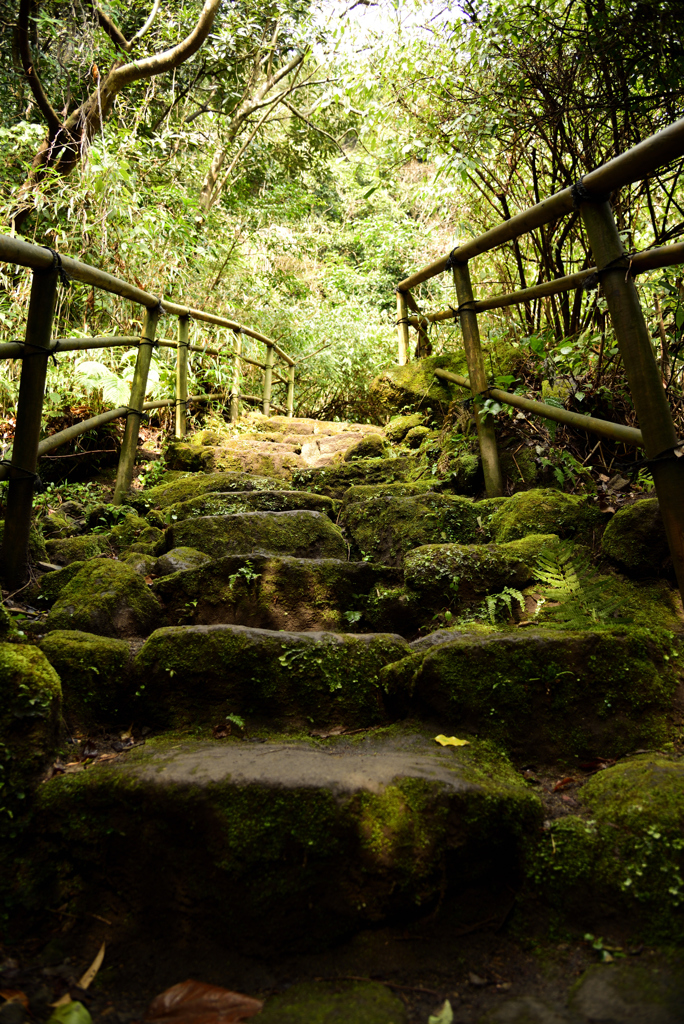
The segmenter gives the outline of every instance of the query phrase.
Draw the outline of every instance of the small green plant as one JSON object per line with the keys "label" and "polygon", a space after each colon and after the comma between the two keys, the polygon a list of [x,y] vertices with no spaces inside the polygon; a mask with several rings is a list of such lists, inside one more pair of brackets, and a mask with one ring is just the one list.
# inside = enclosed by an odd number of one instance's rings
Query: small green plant
{"label": "small green plant", "polygon": [[485,600],[485,604],[490,622],[494,625],[496,622],[497,616],[504,612],[510,617],[513,611],[513,601],[517,602],[522,610],[525,606],[525,601],[523,596],[518,589],[506,587],[499,593],[492,595],[488,595]]}
{"label": "small green plant", "polygon": [[243,566],[227,579],[230,597],[234,597],[234,590],[239,583],[242,583],[248,587],[255,581],[259,579],[261,574],[254,571],[254,566],[249,560]]}

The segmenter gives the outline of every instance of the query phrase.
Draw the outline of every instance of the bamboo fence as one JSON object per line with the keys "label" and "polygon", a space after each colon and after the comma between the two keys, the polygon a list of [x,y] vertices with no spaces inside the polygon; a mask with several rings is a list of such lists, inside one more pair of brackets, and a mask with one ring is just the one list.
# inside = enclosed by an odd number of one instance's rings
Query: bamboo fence
{"label": "bamboo fence", "polygon": [[[33,274],[24,342],[0,343],[0,359],[21,359],[22,365],[11,459],[0,462],[0,480],[9,479],[4,535],[0,555],[0,568],[4,585],[12,590],[23,585],[28,577],[28,542],[38,457],[86,432],[119,418],[126,419],[113,502],[121,505],[132,483],[141,417],[145,411],[174,407],[176,436],[186,435],[188,404],[228,398],[231,422],[238,419],[241,402],[260,406],[266,417],[273,411],[293,417],[296,361],[267,336],[222,316],[167,301],[113,275],[48,249],[10,236],[0,235],[0,262],[31,268]],[[48,357],[58,352],[102,349],[114,347],[137,348],[137,354],[129,404],[92,417],[41,440],[40,434]],[[52,338],[57,287],[60,279],[78,281],[129,300],[144,307],[144,320],[140,336],[102,336],[87,338]],[[232,361],[232,387],[229,393],[188,396],[188,364],[190,352],[227,357]],[[176,349],[176,384],[174,397],[154,402],[144,402],[153,350],[156,346]],[[190,320],[218,326],[233,332],[235,344],[216,347],[189,344]],[[241,392],[240,363],[257,367],[263,374],[263,388],[261,397]],[[163,313],[178,317],[177,340],[156,337],[159,318]],[[264,363],[242,353],[242,336],[253,338],[266,348]],[[286,408],[274,404],[272,395],[274,382],[286,386]],[[274,369],[276,358],[284,364],[284,377]]]}
{"label": "bamboo fence", "polygon": [[[684,156],[684,118],[582,177],[574,186],[567,188],[474,238],[398,283],[397,290],[398,363],[403,366],[409,359],[409,328],[417,330],[420,348],[428,324],[455,318],[460,322],[468,368],[468,379],[437,369],[435,375],[471,390],[487,496],[501,495],[502,483],[493,419],[482,413],[482,400],[487,397],[584,430],[642,447],[654,481],[680,591],[684,598],[684,460],[637,291],[634,275],[661,267],[684,263],[684,243],[650,249],[632,256],[624,252],[609,200],[611,194],[628,184],[644,179],[672,160]],[[478,314],[585,287],[590,278],[600,283],[610,313],[640,429],[629,428],[517,396],[488,385],[478,325]],[[574,211],[579,211],[596,265],[588,270],[507,294],[479,300],[473,294],[468,264],[472,259]],[[447,270],[452,270],[458,307],[423,314],[410,290]]]}

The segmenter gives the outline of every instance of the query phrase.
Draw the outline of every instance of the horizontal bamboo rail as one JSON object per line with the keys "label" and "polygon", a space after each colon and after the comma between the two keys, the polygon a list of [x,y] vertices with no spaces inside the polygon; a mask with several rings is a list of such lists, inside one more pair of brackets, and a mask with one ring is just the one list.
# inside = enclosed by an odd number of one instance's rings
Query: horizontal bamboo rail
{"label": "horizontal bamboo rail", "polygon": [[[571,213],[575,205],[574,189],[569,187],[465,243],[421,270],[401,281],[397,286],[397,291],[404,292],[445,271],[449,263],[464,262],[504,244],[536,228]],[[592,198],[607,195],[626,185],[646,177],[662,165],[684,154],[684,117],[672,125],[583,176],[582,185]]]}
{"label": "horizontal bamboo rail", "polygon": [[[597,273],[597,267],[591,267],[585,270],[507,294],[474,301],[471,307],[476,313],[523,303],[538,298],[558,294],[582,287],[588,279]],[[635,275],[672,265],[684,264],[684,242],[671,245],[649,249],[630,257],[629,273]],[[408,319],[413,326],[420,326],[421,321],[440,322],[455,318],[458,310],[451,308],[434,313],[422,314]]]}
{"label": "horizontal bamboo rail", "polygon": [[[587,431],[612,440],[639,447],[643,446],[642,434],[640,430],[556,407],[489,386],[484,394],[500,402],[563,424]],[[433,374],[439,378],[455,383],[464,388],[470,389],[469,379],[452,372],[437,368]]]}

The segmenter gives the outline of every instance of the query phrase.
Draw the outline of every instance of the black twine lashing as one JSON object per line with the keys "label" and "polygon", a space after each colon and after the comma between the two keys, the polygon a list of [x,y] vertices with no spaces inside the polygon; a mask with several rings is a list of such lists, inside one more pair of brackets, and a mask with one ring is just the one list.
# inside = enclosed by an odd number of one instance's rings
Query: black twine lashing
{"label": "black twine lashing", "polygon": [[625,279],[626,281],[631,271],[633,259],[633,255],[623,253],[616,257],[600,268],[599,268],[586,278],[582,285],[583,290],[592,290],[598,286],[602,279],[602,277],[607,271],[624,267],[626,271]]}
{"label": "black twine lashing", "polygon": [[48,250],[52,255],[53,259],[52,267],[50,269],[57,272],[60,280],[64,287],[68,287],[72,283],[72,278],[67,273],[63,265],[61,256],[56,250],[49,246],[41,246]]}
{"label": "black twine lashing", "polygon": [[13,474],[21,474],[20,479],[27,479],[40,480],[39,476],[37,472],[33,472],[21,467],[14,465],[11,459],[2,458],[4,459],[0,459],[0,465],[5,465],[9,467],[10,471],[10,479]]}
{"label": "black twine lashing", "polygon": [[584,176],[582,175],[579,180],[571,186],[571,191],[574,209],[579,211],[581,203],[585,202],[598,203],[603,203],[609,201],[610,193],[593,193],[584,185]]}
{"label": "black twine lashing", "polygon": [[451,250],[447,258],[444,270],[453,270],[455,267],[463,265],[463,261],[457,259],[455,256],[457,249],[457,248]]}

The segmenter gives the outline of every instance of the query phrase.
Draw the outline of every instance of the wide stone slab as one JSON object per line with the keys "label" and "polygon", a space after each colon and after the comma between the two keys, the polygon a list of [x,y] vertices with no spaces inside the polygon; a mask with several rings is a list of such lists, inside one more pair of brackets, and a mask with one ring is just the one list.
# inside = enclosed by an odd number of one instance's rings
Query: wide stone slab
{"label": "wide stone slab", "polygon": [[347,547],[341,532],[324,513],[300,510],[284,512],[254,512],[220,516],[206,516],[191,518],[170,527],[166,535],[167,550],[179,547],[193,547],[215,558],[233,555],[257,553],[268,554],[285,554],[297,557],[346,559]]}
{"label": "wide stone slab", "polygon": [[234,625],[165,627],[154,632],[145,643],[136,659],[136,669],[144,690],[144,712],[149,722],[160,726],[188,724],[221,724],[229,714],[300,728],[305,725],[326,726],[339,724],[365,726],[384,721],[385,715],[378,673],[385,665],[408,654],[408,645],[401,637],[391,634],[344,635],[327,632],[279,632]]}
{"label": "wide stone slab", "polygon": [[270,491],[210,492],[170,506],[166,511],[166,522],[171,522],[175,519],[179,521],[196,516],[225,515],[257,511],[279,512],[283,511],[310,510],[324,513],[333,518],[335,514],[336,504],[332,499],[326,496],[297,491]]}
{"label": "wide stone slab", "polygon": [[427,648],[389,666],[381,674],[391,705],[396,711],[435,714],[445,730],[467,730],[495,740],[516,756],[553,761],[578,757],[612,757],[672,740],[676,734],[682,683],[677,649],[670,632],[633,627],[581,632],[529,629],[478,636],[471,634]]}
{"label": "wide stone slab", "polygon": [[163,509],[179,502],[211,492],[237,492],[259,490],[271,490],[279,488],[281,484],[268,477],[237,472],[209,473],[188,473],[178,477],[174,473],[172,479],[147,490],[130,494],[126,501],[139,511],[144,512],[153,509]]}
{"label": "wide stone slab", "polygon": [[[487,879],[495,864],[499,877],[516,883],[525,833],[537,830],[542,816],[538,799],[504,760],[476,742],[460,751],[439,749],[429,734],[397,733],[306,743],[161,739],[121,757],[118,762],[49,781],[41,790],[34,834],[25,837],[35,871],[50,894],[50,905],[72,892],[74,912],[102,914],[117,892],[125,904],[125,929],[151,925],[167,934],[213,933],[223,946],[257,950],[317,947],[385,917],[413,919],[417,911],[434,906],[448,885],[455,893]],[[38,888],[21,912],[45,908],[44,893]],[[68,875],[60,869],[65,857],[71,865]]]}
{"label": "wide stone slab", "polygon": [[[368,614],[369,603],[378,603],[378,593],[384,595],[401,584],[401,574],[397,569],[360,562],[345,562],[334,559],[305,559],[253,555],[224,557],[190,571],[180,572],[155,581],[151,589],[163,604],[168,623],[174,625],[228,623],[277,630],[327,630],[355,632],[368,629],[378,621],[376,616],[370,621]],[[402,605],[387,609],[385,617],[386,628],[403,633]]]}

